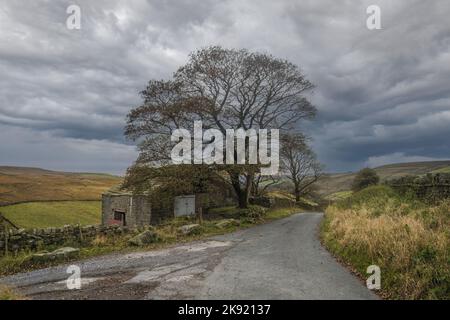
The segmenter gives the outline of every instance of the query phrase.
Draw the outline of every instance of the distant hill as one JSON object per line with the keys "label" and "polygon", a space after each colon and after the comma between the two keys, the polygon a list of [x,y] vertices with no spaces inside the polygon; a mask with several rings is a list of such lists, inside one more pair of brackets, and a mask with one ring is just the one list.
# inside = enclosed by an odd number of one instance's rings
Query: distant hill
{"label": "distant hill", "polygon": [[[373,168],[376,170],[382,181],[409,175],[420,175],[430,173],[443,173],[447,172],[450,173],[450,160],[448,161],[441,161],[419,162],[403,163],[391,164]],[[351,185],[355,176],[355,173],[338,173],[336,174],[328,174],[321,178],[317,185],[319,194],[326,195],[332,194],[337,192],[346,191],[351,189]]]}
{"label": "distant hill", "polygon": [[19,167],[0,166],[0,205],[3,205],[27,201],[69,200],[99,200],[103,192],[115,185],[121,183],[122,179],[116,176],[106,174],[88,173],[75,173],[51,171],[37,168]]}
{"label": "distant hill", "polygon": [[[74,173],[53,171],[36,168],[0,166],[0,205],[31,201],[74,200],[100,200],[102,193],[122,182],[122,178],[113,175],[93,173]],[[450,161],[443,161],[419,162],[391,164],[375,168],[382,181],[407,175],[419,175],[429,173],[450,173]],[[318,181],[317,185],[318,193],[322,195],[329,195],[338,192],[350,190],[355,173],[337,173],[333,174],[327,174]],[[279,183],[275,188],[286,187],[287,181]]]}

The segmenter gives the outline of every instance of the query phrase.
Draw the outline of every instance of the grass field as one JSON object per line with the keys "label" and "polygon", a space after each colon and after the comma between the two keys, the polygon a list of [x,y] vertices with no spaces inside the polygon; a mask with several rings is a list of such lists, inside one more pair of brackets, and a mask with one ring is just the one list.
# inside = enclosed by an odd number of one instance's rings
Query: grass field
{"label": "grass field", "polygon": [[32,202],[0,207],[0,212],[8,219],[19,227],[24,228],[36,228],[59,227],[70,224],[75,224],[88,225],[101,223],[101,201],[50,201],[46,202]]}
{"label": "grass field", "polygon": [[434,169],[431,173],[435,174],[438,173],[450,173],[450,166],[442,168],[435,170]]}
{"label": "grass field", "polygon": [[84,173],[72,173],[51,171],[36,168],[14,167],[0,167],[0,205],[11,204],[27,201],[79,200],[101,200],[101,194],[112,187],[121,183],[122,178],[106,174]]}
{"label": "grass field", "polygon": [[352,195],[352,191],[341,191],[329,195],[324,198],[327,200],[336,201],[345,199],[351,196]]}

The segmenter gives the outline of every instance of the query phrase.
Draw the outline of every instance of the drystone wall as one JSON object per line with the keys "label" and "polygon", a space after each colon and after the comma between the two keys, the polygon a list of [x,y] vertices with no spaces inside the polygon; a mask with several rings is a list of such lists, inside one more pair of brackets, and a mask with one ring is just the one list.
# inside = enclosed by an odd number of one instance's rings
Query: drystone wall
{"label": "drystone wall", "polygon": [[4,255],[6,252],[11,253],[16,253],[25,250],[31,250],[35,251],[48,246],[59,246],[69,242],[74,243],[79,243],[91,240],[100,235],[108,236],[113,235],[117,235],[130,232],[131,229],[114,225],[108,226],[97,225],[93,226],[67,226],[60,228],[53,228],[26,230],[22,229],[17,230],[11,229],[5,229],[0,231],[0,255]]}

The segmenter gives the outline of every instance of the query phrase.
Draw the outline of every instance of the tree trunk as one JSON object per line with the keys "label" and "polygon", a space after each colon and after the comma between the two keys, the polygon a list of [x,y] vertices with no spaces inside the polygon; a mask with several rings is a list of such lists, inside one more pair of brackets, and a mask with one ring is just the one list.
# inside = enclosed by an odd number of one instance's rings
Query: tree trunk
{"label": "tree trunk", "polygon": [[246,183],[245,187],[241,187],[241,185],[239,181],[239,174],[235,173],[230,173],[231,182],[237,198],[238,202],[238,207],[241,208],[248,208],[249,196],[250,191],[251,187],[252,175],[247,175],[246,179]]}
{"label": "tree trunk", "polygon": [[251,195],[254,197],[258,197],[259,195],[259,184],[257,182],[253,182],[251,188]]}
{"label": "tree trunk", "polygon": [[299,185],[296,184],[294,188],[294,190],[295,198],[297,203],[301,201],[300,200],[301,193]]}
{"label": "tree trunk", "polygon": [[242,191],[242,189],[238,197],[238,204],[239,208],[244,209],[248,207],[248,196],[245,191]]}

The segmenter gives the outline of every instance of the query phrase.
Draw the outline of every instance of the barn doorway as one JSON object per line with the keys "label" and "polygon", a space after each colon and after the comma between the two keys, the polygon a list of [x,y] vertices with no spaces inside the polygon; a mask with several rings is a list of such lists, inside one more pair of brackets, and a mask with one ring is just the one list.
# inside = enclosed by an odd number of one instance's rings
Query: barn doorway
{"label": "barn doorway", "polygon": [[126,226],[126,215],[124,211],[114,210],[114,220],[118,222],[123,226]]}
{"label": "barn doorway", "polygon": [[174,213],[175,217],[181,216],[185,216],[194,215],[195,213],[195,195],[188,195],[186,196],[181,196],[175,197],[174,206]]}

